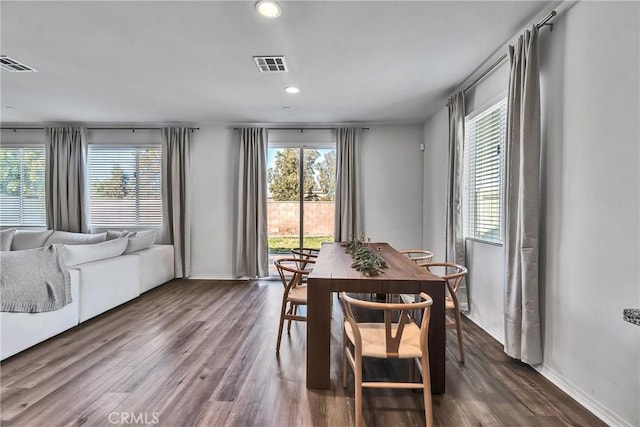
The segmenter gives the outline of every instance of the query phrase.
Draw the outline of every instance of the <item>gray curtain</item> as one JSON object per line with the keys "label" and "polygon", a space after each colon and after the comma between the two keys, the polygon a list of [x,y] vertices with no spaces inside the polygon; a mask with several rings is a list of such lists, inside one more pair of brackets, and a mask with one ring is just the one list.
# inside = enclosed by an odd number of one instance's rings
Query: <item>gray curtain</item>
{"label": "gray curtain", "polygon": [[363,227],[360,179],[360,153],[359,140],[362,129],[354,128],[337,128],[336,173],[335,202],[335,220],[334,237],[335,241],[347,241],[365,231]]}
{"label": "gray curtain", "polygon": [[266,170],[267,132],[265,128],[242,128],[240,132],[239,163],[238,174],[236,239],[235,276],[264,277],[269,275],[268,260],[267,215],[267,187]]}
{"label": "gray curtain", "polygon": [[[465,245],[463,230],[462,196],[463,178],[464,134],[465,102],[464,93],[460,92],[449,99],[449,142],[448,165],[448,181],[446,223],[446,261],[466,266]],[[466,280],[463,279],[458,288],[456,295],[459,302],[459,306],[462,311],[468,311],[468,298]]]}
{"label": "gray curtain", "polygon": [[163,128],[162,133],[162,180],[163,202],[163,241],[174,246],[174,265],[176,278],[189,277],[191,272],[191,183],[190,140],[191,132],[190,128]]}
{"label": "gray curtain", "polygon": [[79,127],[50,127],[45,129],[45,133],[48,140],[46,160],[46,206],[47,228],[51,229],[74,232],[89,232],[89,213],[86,175],[87,153],[86,129]]}
{"label": "gray curtain", "polygon": [[507,138],[506,143],[505,240],[504,244],[506,273],[504,290],[505,328],[505,353],[528,364],[538,364],[543,362],[541,341],[538,284],[538,260],[540,189],[540,97],[538,51],[538,30],[535,25],[532,30],[519,37],[517,45],[508,47],[511,64],[508,97]]}

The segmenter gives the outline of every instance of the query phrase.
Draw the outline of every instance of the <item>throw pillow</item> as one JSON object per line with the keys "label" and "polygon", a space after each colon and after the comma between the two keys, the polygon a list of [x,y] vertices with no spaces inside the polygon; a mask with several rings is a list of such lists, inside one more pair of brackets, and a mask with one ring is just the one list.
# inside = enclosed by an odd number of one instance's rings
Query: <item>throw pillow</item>
{"label": "throw pillow", "polygon": [[149,248],[153,244],[155,236],[155,230],[147,230],[145,231],[136,232],[134,236],[129,236],[127,247],[124,253],[127,254],[133,252],[138,251]]}
{"label": "throw pillow", "polygon": [[1,230],[0,233],[0,251],[10,251],[12,243],[16,229],[7,229],[5,230]]}
{"label": "throw pillow", "polygon": [[120,238],[112,240],[93,244],[79,245],[63,245],[63,254],[66,266],[68,267],[109,258],[116,257],[122,255],[127,246],[127,238]]}
{"label": "throw pillow", "polygon": [[21,250],[38,248],[44,246],[47,240],[53,232],[53,230],[38,230],[34,231],[30,230],[16,230],[12,241],[11,250]]}
{"label": "throw pillow", "polygon": [[45,246],[48,246],[52,244],[79,245],[91,244],[103,242],[106,240],[106,233],[90,234],[77,233],[62,231],[54,231],[52,235],[46,240]]}
{"label": "throw pillow", "polygon": [[129,232],[128,230],[112,230],[108,229],[106,233],[106,240],[111,240],[123,237],[128,237],[136,233]]}

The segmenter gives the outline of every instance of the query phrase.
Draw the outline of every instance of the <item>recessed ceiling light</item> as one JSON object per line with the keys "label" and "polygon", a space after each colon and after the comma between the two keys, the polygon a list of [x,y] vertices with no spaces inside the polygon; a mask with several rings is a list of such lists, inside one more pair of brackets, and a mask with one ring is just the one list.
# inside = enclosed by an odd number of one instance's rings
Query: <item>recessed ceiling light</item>
{"label": "recessed ceiling light", "polygon": [[300,92],[300,89],[296,87],[290,86],[285,88],[284,90],[288,93],[292,94],[296,94],[296,93]]}
{"label": "recessed ceiling light", "polygon": [[15,110],[15,107],[11,106],[6,106],[5,108],[9,110]]}
{"label": "recessed ceiling light", "polygon": [[275,1],[271,0],[261,0],[256,3],[256,8],[261,15],[267,18],[275,18],[281,15],[281,9],[279,5]]}
{"label": "recessed ceiling light", "polygon": [[284,106],[283,109],[286,110],[290,110],[290,107],[288,106]]}

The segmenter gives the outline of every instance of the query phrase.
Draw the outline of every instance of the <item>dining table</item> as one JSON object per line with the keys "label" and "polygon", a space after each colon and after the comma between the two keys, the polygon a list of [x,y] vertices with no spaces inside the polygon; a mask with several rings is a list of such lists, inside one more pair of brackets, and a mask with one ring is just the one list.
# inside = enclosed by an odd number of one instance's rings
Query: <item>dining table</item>
{"label": "dining table", "polygon": [[428,340],[429,361],[433,394],[441,394],[445,393],[445,281],[412,261],[387,243],[364,243],[385,260],[387,266],[379,275],[367,276],[352,267],[352,258],[345,250],[345,243],[323,243],[313,268],[307,279],[307,359],[306,384],[308,389],[330,389],[330,380],[332,301],[334,292],[381,294],[417,294],[424,292],[431,296],[432,301]]}

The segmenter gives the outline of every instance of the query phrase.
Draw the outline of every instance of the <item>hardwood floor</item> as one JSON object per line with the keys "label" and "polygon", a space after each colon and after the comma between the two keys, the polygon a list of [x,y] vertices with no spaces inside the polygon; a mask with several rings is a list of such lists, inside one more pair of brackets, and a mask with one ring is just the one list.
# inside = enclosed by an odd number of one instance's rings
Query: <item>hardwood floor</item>
{"label": "hardwood floor", "polygon": [[[176,280],[1,363],[1,426],[102,426],[125,425],[196,426],[353,426],[353,377],[346,390],[340,385],[341,306],[334,303],[332,335],[332,383],[330,391],[307,390],[305,386],[306,324],[294,322],[290,335],[284,334],[279,358],[275,353],[282,285],[276,281],[231,282],[192,280]],[[598,426],[604,424],[528,366],[508,359],[497,342],[469,321],[464,321],[466,365],[458,364],[455,336],[448,332],[446,377],[447,394],[434,397],[434,421],[438,426],[556,426],[569,425]],[[364,390],[364,421],[366,426],[402,426],[425,425],[422,396],[413,390]],[[384,375],[408,376],[406,363],[366,363],[365,377]]]}

